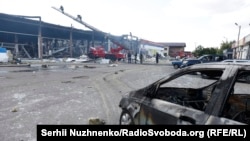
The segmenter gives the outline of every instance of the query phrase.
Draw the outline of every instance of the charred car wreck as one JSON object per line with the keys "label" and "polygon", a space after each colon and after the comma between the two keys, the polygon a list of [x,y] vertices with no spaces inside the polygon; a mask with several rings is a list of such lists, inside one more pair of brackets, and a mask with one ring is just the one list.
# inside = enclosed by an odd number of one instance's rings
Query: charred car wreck
{"label": "charred car wreck", "polygon": [[250,64],[207,63],[203,64],[199,64],[190,66],[177,71],[141,89],[133,91],[123,96],[119,105],[122,110],[120,117],[120,124],[138,124],[142,125],[159,124],[169,124],[173,125],[184,124],[197,124],[201,125],[218,124],[250,124],[250,85],[246,78],[249,78],[250,74]]}

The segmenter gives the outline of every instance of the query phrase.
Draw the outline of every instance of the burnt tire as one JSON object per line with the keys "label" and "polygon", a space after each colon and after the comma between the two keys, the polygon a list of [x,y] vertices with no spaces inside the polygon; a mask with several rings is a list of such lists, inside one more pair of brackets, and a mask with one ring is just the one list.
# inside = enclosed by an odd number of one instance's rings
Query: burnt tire
{"label": "burnt tire", "polygon": [[134,125],[134,120],[129,111],[125,109],[123,109],[120,116],[119,124],[122,125]]}

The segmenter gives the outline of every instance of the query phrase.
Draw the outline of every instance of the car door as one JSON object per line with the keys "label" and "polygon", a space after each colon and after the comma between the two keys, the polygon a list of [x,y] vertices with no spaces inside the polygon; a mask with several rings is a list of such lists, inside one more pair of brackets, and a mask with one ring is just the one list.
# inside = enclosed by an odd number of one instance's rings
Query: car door
{"label": "car door", "polygon": [[194,64],[194,61],[193,60],[189,60],[186,64],[186,66],[190,66]]}
{"label": "car door", "polygon": [[[250,85],[244,78],[242,79],[241,75],[245,76],[246,78],[246,74],[250,76],[250,67],[241,67],[235,66],[231,68],[233,69],[228,69],[228,71],[226,71],[222,77],[221,81],[217,86],[214,91],[210,104],[207,107],[207,112],[211,115],[206,122],[206,124],[234,124],[238,125],[245,124],[250,124]],[[242,70],[239,69],[241,68]]]}
{"label": "car door", "polygon": [[[216,85],[219,79],[213,80],[207,79],[203,79],[202,73],[194,71],[196,72],[190,72],[165,83],[160,84],[156,92],[155,97],[152,98],[150,103],[148,106],[148,111],[147,116],[148,118],[146,123],[149,124],[175,124],[173,125],[180,124],[205,124],[210,116],[208,112],[207,114],[205,111],[208,97],[210,97],[213,89]],[[194,108],[190,102],[202,102],[203,99],[204,104],[202,108]],[[197,95],[197,97],[203,95],[204,93],[208,94],[200,99],[192,100],[190,95]]]}
{"label": "car door", "polygon": [[146,123],[149,124],[159,124],[178,125],[185,125],[200,124],[204,124],[209,117],[210,116],[202,111],[191,108],[170,102],[162,100],[156,99],[152,99],[151,102],[150,111],[147,116],[152,118],[148,118]]}

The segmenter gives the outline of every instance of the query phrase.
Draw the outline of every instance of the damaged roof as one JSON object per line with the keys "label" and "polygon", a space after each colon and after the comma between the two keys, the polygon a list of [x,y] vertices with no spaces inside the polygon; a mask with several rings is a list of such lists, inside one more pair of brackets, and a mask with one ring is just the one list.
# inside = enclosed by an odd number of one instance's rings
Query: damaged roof
{"label": "damaged roof", "polygon": [[[30,16],[12,15],[1,13],[0,13],[0,41],[2,40],[6,42],[12,42],[16,39],[15,38],[12,34],[16,34],[21,36],[18,36],[19,42],[25,42],[30,41],[30,37],[32,39],[37,39],[39,26],[40,26],[39,16],[34,16],[33,19],[36,18],[38,19],[36,20],[27,19]],[[67,27],[59,25],[56,25],[48,23],[41,21],[41,25],[42,37],[46,38],[50,38],[69,39],[70,37],[71,27]],[[97,32],[90,31],[73,28],[72,33],[73,35],[73,39],[78,40],[87,39],[92,40],[94,34],[94,39],[100,41],[104,40],[104,35]],[[22,35],[25,36],[25,38],[22,38]]]}

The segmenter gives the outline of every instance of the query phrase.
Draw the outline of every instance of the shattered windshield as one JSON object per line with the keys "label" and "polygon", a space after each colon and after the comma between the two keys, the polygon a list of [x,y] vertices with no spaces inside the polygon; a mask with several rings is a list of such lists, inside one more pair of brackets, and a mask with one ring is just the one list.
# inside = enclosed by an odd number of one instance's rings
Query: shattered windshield
{"label": "shattered windshield", "polygon": [[[196,89],[204,87],[212,84],[218,81],[218,76],[215,80],[215,78],[207,78],[207,76],[203,73],[196,71],[198,72],[194,72],[183,75],[166,83],[165,83],[160,87],[168,87],[185,88],[191,88]],[[216,74],[216,72],[213,73]]]}

